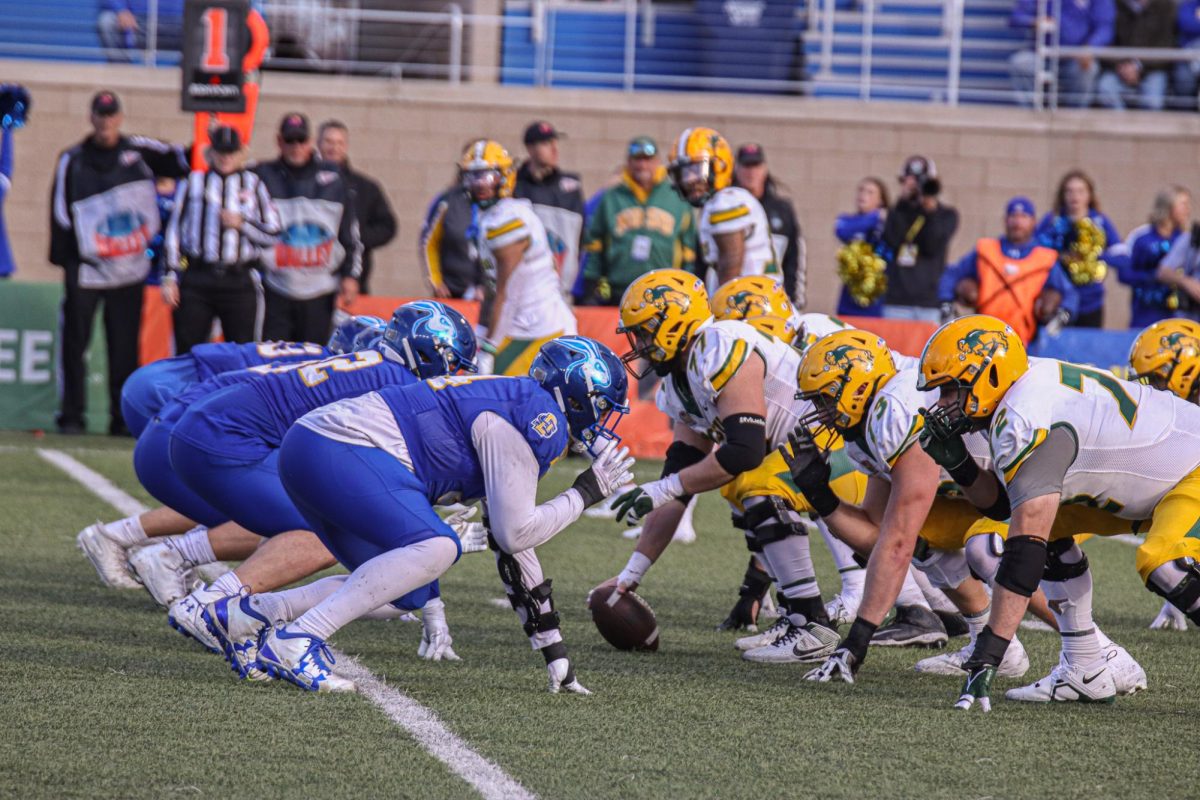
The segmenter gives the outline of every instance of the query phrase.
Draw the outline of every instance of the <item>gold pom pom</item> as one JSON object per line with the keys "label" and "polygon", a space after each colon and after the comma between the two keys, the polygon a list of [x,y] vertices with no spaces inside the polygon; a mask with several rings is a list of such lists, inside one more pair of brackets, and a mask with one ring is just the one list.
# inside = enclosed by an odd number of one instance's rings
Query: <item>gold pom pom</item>
{"label": "gold pom pom", "polygon": [[886,263],[867,242],[857,241],[844,245],[837,253],[837,273],[855,303],[862,307],[866,308],[885,294],[887,286]]}
{"label": "gold pom pom", "polygon": [[1103,282],[1109,266],[1100,258],[1106,247],[1106,236],[1104,230],[1088,217],[1083,217],[1075,223],[1075,237],[1068,250],[1063,254],[1062,259],[1072,281],[1077,287]]}

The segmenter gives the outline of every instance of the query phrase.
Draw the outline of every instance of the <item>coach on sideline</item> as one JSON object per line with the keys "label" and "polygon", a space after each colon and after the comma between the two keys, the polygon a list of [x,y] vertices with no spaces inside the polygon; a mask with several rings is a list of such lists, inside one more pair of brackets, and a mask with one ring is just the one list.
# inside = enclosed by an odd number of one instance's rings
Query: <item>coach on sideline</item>
{"label": "coach on sideline", "polygon": [[255,170],[266,186],[280,215],[282,232],[276,244],[263,252],[264,283],[266,304],[263,339],[324,343],[331,333],[335,298],[348,305],[357,298],[362,265],[362,247],[350,187],[336,166],[323,163],[316,157],[306,116],[292,112],[282,119],[277,140],[281,156],[276,160],[259,164]]}
{"label": "coach on sideline", "polygon": [[144,283],[151,269],[149,244],[162,227],[155,187],[156,177],[182,178],[188,174],[188,163],[182,149],[148,137],[122,135],[121,103],[115,92],[101,91],[92,98],[90,119],[93,131],[85,140],[60,154],[53,184],[51,209],[50,262],[63,268],[65,289],[61,319],[61,405],[56,424],[61,433],[77,434],[85,431],[86,389],[85,358],[98,305],[103,303],[109,377],[111,435],[129,435],[121,414],[120,394],[124,382],[137,366]]}

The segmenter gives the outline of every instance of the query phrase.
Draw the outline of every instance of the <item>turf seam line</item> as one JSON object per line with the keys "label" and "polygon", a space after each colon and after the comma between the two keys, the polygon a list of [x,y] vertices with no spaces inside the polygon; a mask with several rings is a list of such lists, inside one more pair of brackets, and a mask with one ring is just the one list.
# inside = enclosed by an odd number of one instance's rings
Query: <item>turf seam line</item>
{"label": "turf seam line", "polygon": [[[416,742],[451,771],[469,784],[486,800],[537,800],[536,796],[494,763],[475,751],[461,738],[448,729],[434,712],[404,693],[388,685],[353,658],[335,650],[338,672],[356,683],[362,696],[378,708],[394,723],[405,730]],[[61,470],[89,491],[124,514],[131,515],[146,511],[146,507],[100,474],[60,450],[37,448],[38,455]]]}

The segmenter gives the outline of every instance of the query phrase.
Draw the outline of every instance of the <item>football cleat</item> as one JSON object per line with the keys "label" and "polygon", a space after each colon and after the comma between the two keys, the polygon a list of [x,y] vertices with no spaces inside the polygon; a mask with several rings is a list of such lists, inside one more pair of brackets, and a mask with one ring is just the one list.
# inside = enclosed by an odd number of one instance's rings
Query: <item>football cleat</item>
{"label": "football cleat", "polygon": [[1025,702],[1077,702],[1110,703],[1115,700],[1117,692],[1112,672],[1104,655],[1087,665],[1072,665],[1066,662],[1065,657],[1060,657],[1060,662],[1047,676],[1029,685],[1008,690],[1004,696],[1010,700]]}
{"label": "football cleat", "polygon": [[857,615],[857,610],[861,600],[861,596],[849,595],[843,592],[834,596],[825,606],[826,612],[831,622],[834,627],[851,624]]}
{"label": "football cleat", "polygon": [[224,597],[203,607],[201,615],[207,629],[218,642],[231,669],[242,678],[259,681],[268,680],[270,676],[257,667],[257,656],[260,639],[271,627],[270,622],[251,607],[248,590],[239,595]]}
{"label": "football cleat", "polygon": [[103,583],[111,588],[124,589],[136,589],[142,587],[130,573],[126,560],[125,548],[118,542],[106,535],[103,523],[97,522],[80,531],[76,538],[77,545],[93,565]]}
{"label": "football cleat", "polygon": [[734,643],[735,648],[741,651],[747,651],[766,646],[772,644],[787,632],[791,625],[787,617],[780,615],[770,627],[763,631],[736,639]]}
{"label": "football cleat", "polygon": [[221,593],[212,591],[197,583],[192,592],[174,602],[168,609],[168,622],[171,627],[186,637],[195,640],[213,653],[222,654],[220,643],[209,631],[201,615],[205,605],[222,597]]}
{"label": "football cleat", "polygon": [[1137,661],[1122,646],[1112,643],[1102,650],[1104,658],[1107,662],[1118,695],[1130,695],[1146,689],[1148,685],[1146,673]]}
{"label": "football cleat", "polygon": [[354,692],[358,689],[353,682],[337,675],[332,670],[335,660],[325,640],[302,633],[290,633],[283,627],[266,632],[258,648],[258,662],[261,668],[272,677],[285,680],[307,691],[326,692]]}
{"label": "football cleat", "polygon": [[137,549],[128,556],[128,563],[134,574],[157,603],[164,607],[168,607],[188,593],[187,575],[190,566],[176,549],[166,542],[157,542]]}
{"label": "football cleat", "polygon": [[[962,677],[967,673],[963,666],[972,653],[974,644],[973,642],[954,652],[940,654],[918,661],[914,668],[918,673]],[[1018,639],[1014,638],[1010,643],[1003,659],[997,671],[997,676],[1009,678],[1019,678],[1025,675],[1029,668],[1030,664],[1026,650]]]}
{"label": "football cleat", "polygon": [[897,646],[942,647],[947,643],[948,637],[940,619],[928,608],[912,605],[901,605],[896,607],[896,613],[891,621],[877,630],[870,641],[872,646]]}
{"label": "football cleat", "polygon": [[800,663],[823,662],[837,649],[840,641],[837,631],[814,622],[808,622],[802,626],[789,625],[787,631],[771,644],[744,652],[742,656],[745,660],[764,663]]}
{"label": "football cleat", "polygon": [[970,628],[963,615],[957,612],[938,611],[934,611],[935,615],[941,620],[949,638],[968,636],[970,632]]}

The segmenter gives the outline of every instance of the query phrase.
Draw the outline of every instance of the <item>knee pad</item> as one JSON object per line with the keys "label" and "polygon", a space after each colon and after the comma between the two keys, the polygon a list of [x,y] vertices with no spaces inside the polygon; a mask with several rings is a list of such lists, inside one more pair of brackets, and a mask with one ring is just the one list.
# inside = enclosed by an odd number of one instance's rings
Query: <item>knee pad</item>
{"label": "knee pad", "polygon": [[746,509],[743,516],[748,534],[753,536],[756,544],[759,549],[790,536],[807,535],[808,531],[800,514],[790,507],[783,498],[772,495],[761,497],[749,498],[745,503]]}
{"label": "knee pad", "polygon": [[[549,578],[534,587],[528,589],[524,586],[522,573],[519,562],[512,556],[499,549],[494,538],[489,533],[489,546],[495,551],[497,567],[501,579],[507,590],[507,596],[510,604],[521,620],[526,636],[549,632],[560,628],[560,616],[554,609],[552,594],[552,582]],[[541,610],[543,601],[550,607],[548,611]]]}
{"label": "knee pad", "polygon": [[1200,618],[1200,610],[1194,611],[1189,610],[1200,601],[1200,569],[1191,558],[1180,558],[1156,568],[1151,574],[1147,582],[1147,588],[1160,596],[1184,613],[1195,622]]}
{"label": "knee pad", "polygon": [[[1089,570],[1089,564],[1085,554],[1078,548],[1073,539],[1069,537],[1048,543],[1046,552],[1047,560],[1043,576],[1043,580],[1054,582],[1064,582],[1081,576]],[[1067,564],[1062,560],[1065,554],[1078,552],[1078,560]]]}
{"label": "knee pad", "polygon": [[760,553],[761,549],[754,536],[753,530],[746,525],[744,513],[735,508],[731,508],[731,523],[734,528],[743,532],[748,551],[752,553]]}
{"label": "knee pad", "polygon": [[1017,536],[1008,538],[994,583],[1028,599],[1036,591],[1045,571],[1047,558],[1047,543],[1043,540],[1028,536]]}
{"label": "knee pad", "polygon": [[976,535],[969,538],[964,546],[968,567],[972,575],[990,586],[994,583],[1001,559],[1004,552],[1004,540],[999,534],[993,533]]}
{"label": "knee pad", "polygon": [[965,551],[961,550],[947,551],[930,548],[926,540],[919,537],[912,559],[913,565],[928,577],[931,584],[939,589],[954,588],[962,584],[970,575]]}

